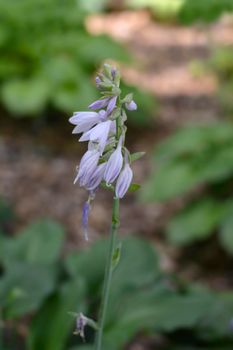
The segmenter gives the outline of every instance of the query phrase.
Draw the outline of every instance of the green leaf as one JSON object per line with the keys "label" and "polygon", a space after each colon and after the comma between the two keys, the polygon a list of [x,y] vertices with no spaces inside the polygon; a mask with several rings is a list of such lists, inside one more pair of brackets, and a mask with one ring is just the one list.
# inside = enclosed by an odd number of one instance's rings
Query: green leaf
{"label": "green leaf", "polygon": [[116,247],[113,254],[112,261],[112,267],[114,270],[117,266],[120,260],[122,245],[120,241],[119,243]]}
{"label": "green leaf", "polygon": [[0,303],[3,309],[5,318],[14,318],[22,316],[29,312],[37,310],[41,305],[45,297],[46,297],[54,290],[57,273],[57,270],[51,266],[42,266],[31,264],[17,263],[8,268],[4,275],[0,280]]}
{"label": "green leaf", "polygon": [[206,182],[217,183],[226,179],[230,178],[233,172],[233,126],[229,123],[225,122],[221,122],[203,126],[197,126],[192,128],[187,127],[177,131],[174,135],[164,142],[157,148],[153,158],[154,166],[156,170],[156,174],[151,176],[145,185],[142,192],[142,198],[148,200],[167,200],[186,193],[191,190],[196,186]]}
{"label": "green leaf", "polygon": [[5,239],[4,244],[4,250],[2,259],[5,265],[9,266],[13,263],[21,262],[34,263],[45,265],[50,264],[58,260],[64,240],[64,233],[63,229],[60,225],[55,222],[51,220],[42,220],[32,224],[26,228],[23,232],[19,233],[16,238],[10,239]]}
{"label": "green leaf", "polygon": [[45,80],[38,78],[33,78],[26,80],[11,80],[5,83],[2,88],[2,100],[6,107],[13,113],[17,116],[18,115],[25,114],[34,115],[39,112],[43,111],[49,98],[50,92],[50,88],[47,80]]}
{"label": "green leaf", "polygon": [[128,191],[129,192],[134,192],[140,189],[141,187],[141,185],[136,183],[132,183],[129,188]]}
{"label": "green leaf", "polygon": [[70,310],[85,312],[84,295],[85,290],[83,281],[79,279],[65,283],[45,302],[39,312],[34,316],[32,324],[30,328],[30,333],[28,339],[29,348],[35,350],[63,350],[67,341],[75,328],[75,319],[68,314]]}
{"label": "green leaf", "polygon": [[157,287],[149,290],[138,290],[135,294],[135,292],[126,300],[120,298],[118,306],[120,311],[112,321],[111,327],[107,328],[104,341],[111,349],[111,345],[115,345],[114,349],[119,349],[137,333],[141,331],[168,332],[175,331],[179,329],[190,329],[196,326],[200,321],[209,311],[209,309],[212,305],[212,298],[208,293],[204,293],[185,295],[180,296],[159,286],[157,282]]}
{"label": "green leaf", "polygon": [[168,225],[167,230],[167,235],[169,239],[172,244],[181,245],[189,244],[197,240],[201,240],[205,239],[210,236],[215,228],[221,221],[226,211],[226,206],[211,199],[205,199],[196,203],[192,204],[179,213],[172,219]]}
{"label": "green leaf", "polygon": [[145,152],[138,152],[130,154],[130,162],[133,162],[139,159],[145,155]]}
{"label": "green leaf", "polygon": [[233,254],[233,220],[232,211],[229,216],[229,217],[226,218],[221,226],[219,238],[222,245],[228,253]]}

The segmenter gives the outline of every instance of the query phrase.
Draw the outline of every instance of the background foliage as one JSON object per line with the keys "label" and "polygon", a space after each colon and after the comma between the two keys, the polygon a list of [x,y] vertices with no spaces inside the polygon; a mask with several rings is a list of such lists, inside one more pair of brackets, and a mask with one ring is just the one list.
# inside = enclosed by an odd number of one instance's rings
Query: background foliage
{"label": "background foliage", "polygon": [[[2,232],[1,236],[1,258],[0,295],[2,316],[5,321],[5,328],[14,326],[11,341],[4,339],[4,349],[18,350],[17,336],[19,338],[20,320],[28,327],[27,349],[34,350],[42,349],[47,350],[80,349],[71,345],[81,342],[78,338],[71,336],[75,324],[73,316],[68,314],[68,311],[77,312],[81,311],[95,318],[99,302],[107,248],[107,240],[101,240],[84,251],[74,251],[63,256],[62,249],[64,238],[64,229],[58,224],[50,220],[43,220],[31,224],[14,238],[7,238]],[[130,237],[122,241],[123,245],[121,262],[116,269],[111,290],[110,303],[111,307],[108,312],[104,342],[104,349],[112,350],[121,348],[133,339],[139,331],[151,334],[163,333],[169,340],[167,349],[171,350],[176,346],[185,346],[185,336],[173,338],[174,334],[180,330],[189,334],[195,341],[211,348],[211,344],[220,344],[224,350],[233,345],[233,340],[229,326],[233,310],[233,298],[232,293],[214,293],[199,285],[186,284],[173,276],[166,275],[160,270],[158,255],[149,243],[136,237]],[[88,343],[92,341],[94,335],[89,328],[86,333]],[[84,345],[82,349],[88,350],[90,345]]]}
{"label": "background foliage", "polygon": [[[63,1],[49,0],[38,0],[34,2],[30,0],[12,0],[8,2],[0,2],[1,21],[0,28],[0,96],[3,106],[15,117],[23,116],[36,117],[46,116],[51,108],[69,114],[76,110],[78,105],[79,109],[83,109],[98,97],[93,81],[95,71],[106,58],[127,62],[133,62],[125,48],[115,42],[106,35],[93,36],[88,33],[85,27],[85,12],[81,3],[74,0]],[[146,115],[155,106],[151,99],[148,95],[139,93],[135,87],[135,94],[143,98],[144,111]],[[139,110],[137,121],[144,123]]]}

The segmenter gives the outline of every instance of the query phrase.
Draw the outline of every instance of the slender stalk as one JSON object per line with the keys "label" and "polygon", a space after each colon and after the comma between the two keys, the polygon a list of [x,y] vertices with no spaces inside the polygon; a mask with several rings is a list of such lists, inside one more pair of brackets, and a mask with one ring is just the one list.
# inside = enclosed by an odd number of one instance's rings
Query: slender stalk
{"label": "slender stalk", "polygon": [[112,221],[110,235],[109,248],[107,260],[104,280],[103,291],[100,310],[97,335],[96,336],[95,346],[95,350],[102,350],[102,340],[105,321],[108,304],[110,288],[112,278],[113,268],[113,259],[117,229],[119,225],[119,199],[114,197],[113,207],[112,212]]}

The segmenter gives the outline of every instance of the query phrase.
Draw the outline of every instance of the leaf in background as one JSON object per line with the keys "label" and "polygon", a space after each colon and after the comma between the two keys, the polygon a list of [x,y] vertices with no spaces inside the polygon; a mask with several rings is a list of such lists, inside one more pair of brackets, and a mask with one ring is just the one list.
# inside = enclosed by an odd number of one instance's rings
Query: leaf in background
{"label": "leaf in background", "polygon": [[41,305],[45,297],[46,297],[54,290],[57,274],[57,269],[53,266],[41,266],[34,264],[17,263],[8,268],[4,275],[0,280],[0,304],[3,309],[5,318],[16,318],[24,315],[29,312],[37,310]]}
{"label": "leaf in background", "polygon": [[233,295],[232,290],[228,292],[224,292],[216,294],[214,301],[212,305],[209,309],[209,311],[204,319],[199,323],[197,328],[199,333],[200,337],[205,340],[211,340],[225,338],[230,340],[232,345],[233,340],[232,337],[232,331],[231,324],[233,317],[232,318],[233,312]]}
{"label": "leaf in background", "polygon": [[21,262],[33,263],[45,265],[53,263],[59,258],[64,241],[64,232],[62,227],[57,223],[51,220],[42,220],[32,224],[20,233],[14,238],[9,239],[5,239],[4,246],[4,250],[2,259],[6,266],[10,266],[14,263]]}
{"label": "leaf in background", "polygon": [[93,67],[102,63],[106,58],[126,62],[132,62],[132,59],[126,49],[106,35],[90,36],[86,35],[85,37],[81,38],[78,42],[78,44],[81,49],[79,52],[80,61]]}
{"label": "leaf in background", "polygon": [[177,162],[174,161],[167,164],[163,164],[155,171],[152,170],[152,174],[148,180],[143,186],[141,194],[141,198],[144,200],[153,201],[163,201],[171,199],[186,192],[195,186],[198,182],[198,175],[192,167],[186,162],[181,161]]}
{"label": "leaf in background", "polygon": [[38,313],[34,316],[32,324],[30,328],[30,333],[28,339],[29,349],[34,350],[64,350],[66,342],[69,339],[75,328],[75,319],[69,315],[69,311],[80,312],[80,311],[85,312],[84,297],[85,288],[82,280],[80,279],[64,283],[51,297],[47,299]]}
{"label": "leaf in background", "polygon": [[142,191],[142,198],[149,200],[167,200],[186,193],[198,185],[209,182],[214,183],[224,180],[230,177],[233,172],[233,125],[227,122],[207,124],[204,126],[196,126],[183,128],[179,130],[172,136],[158,146],[155,151],[153,159],[154,165],[154,169],[159,169],[149,179]]}
{"label": "leaf in background", "polygon": [[109,320],[114,319],[119,311],[119,305],[121,305],[121,296],[130,291],[132,291],[147,285],[156,280],[160,274],[160,269],[157,253],[149,243],[141,239],[132,237],[122,241],[121,258],[116,270],[114,272],[112,283],[109,304],[112,306],[108,313],[107,319]]}
{"label": "leaf in background", "polygon": [[2,101],[10,111],[16,116],[21,114],[25,114],[34,115],[39,112],[43,111],[49,98],[50,92],[50,87],[47,80],[40,79],[35,77],[31,79],[25,80],[21,79],[15,80],[10,80],[3,84],[1,92]]}
{"label": "leaf in background", "polygon": [[129,90],[133,95],[138,107],[135,111],[127,113],[128,119],[128,121],[137,127],[146,127],[150,126],[153,122],[153,118],[157,115],[159,107],[157,102],[154,96],[150,95],[149,92],[147,92],[140,90],[136,87],[132,85],[127,84],[123,81],[121,85],[121,88],[123,96],[127,94],[128,94]]}
{"label": "leaf in background", "polygon": [[217,224],[219,224],[223,217],[226,211],[226,207],[224,204],[216,202],[215,200],[206,198],[195,203],[189,206],[175,216],[169,223],[167,227],[167,235],[169,240],[172,244],[181,245],[189,244],[195,241],[199,240],[203,240],[213,233],[213,231]]}
{"label": "leaf in background", "polygon": [[[10,225],[14,219],[15,217],[14,213],[11,207],[4,198],[0,197],[0,232],[5,232],[7,229],[8,225]],[[1,258],[1,253],[0,256]]]}
{"label": "leaf in background", "polygon": [[140,189],[141,187],[141,185],[136,183],[132,183],[129,188],[128,191],[129,192],[134,192]]}
{"label": "leaf in background", "polygon": [[73,278],[85,278],[88,287],[88,291],[92,296],[92,298],[96,298],[100,289],[100,285],[102,284],[104,276],[105,262],[107,254],[108,244],[107,240],[101,240],[90,246],[84,251],[78,251],[70,253],[65,259],[65,267],[69,275]]}
{"label": "leaf in background", "polygon": [[139,159],[145,155],[145,152],[136,152],[131,154],[130,155],[130,162],[133,162]]}
{"label": "leaf in background", "polygon": [[189,329],[196,326],[207,313],[212,305],[212,297],[207,293],[195,295],[184,295],[182,296],[163,288],[158,283],[154,287],[154,289],[146,290],[140,290],[129,297],[127,303],[124,303],[124,299],[122,297],[120,311],[112,321],[112,324],[106,330],[105,341],[106,349],[120,349],[124,344],[132,339],[132,337],[140,331],[169,332],[184,328]]}
{"label": "leaf in background", "polygon": [[221,244],[228,253],[233,254],[233,219],[232,212],[231,212],[228,217],[224,220],[221,226],[219,236]]}

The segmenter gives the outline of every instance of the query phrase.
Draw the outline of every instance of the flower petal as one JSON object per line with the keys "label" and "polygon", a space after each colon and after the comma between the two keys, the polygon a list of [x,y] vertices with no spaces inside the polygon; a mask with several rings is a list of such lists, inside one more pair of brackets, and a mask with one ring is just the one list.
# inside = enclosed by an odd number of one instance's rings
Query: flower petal
{"label": "flower petal", "polygon": [[117,180],[116,187],[116,197],[121,198],[125,195],[131,183],[133,177],[133,173],[128,163],[124,167],[124,168],[120,174],[120,175]]}

